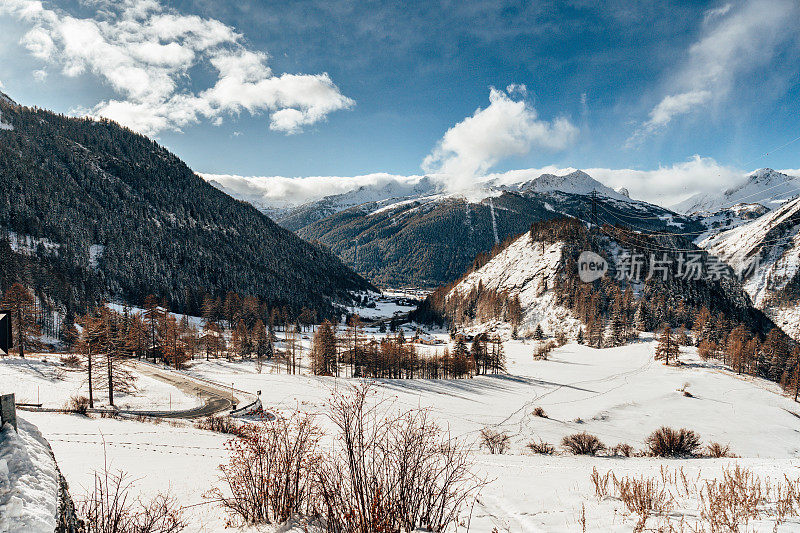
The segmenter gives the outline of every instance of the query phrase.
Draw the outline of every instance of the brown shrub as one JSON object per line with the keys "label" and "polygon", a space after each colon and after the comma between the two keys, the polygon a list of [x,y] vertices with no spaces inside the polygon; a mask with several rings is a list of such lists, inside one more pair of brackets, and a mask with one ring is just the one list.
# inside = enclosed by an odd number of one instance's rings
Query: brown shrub
{"label": "brown shrub", "polygon": [[84,396],[79,395],[75,395],[70,397],[65,406],[65,409],[72,412],[86,416],[87,415],[90,403],[88,398]]}
{"label": "brown shrub", "polygon": [[716,442],[712,442],[706,446],[706,455],[713,458],[726,458],[737,457],[731,451],[729,445],[723,445]]}
{"label": "brown shrub", "polygon": [[321,508],[319,514],[324,520],[327,531],[346,533],[376,533],[400,531],[429,531],[439,533],[457,528],[460,511],[485,483],[470,472],[471,462],[469,451],[435,425],[424,410],[417,410],[394,416],[388,414],[386,409],[374,407],[367,403],[370,386],[353,387],[353,394],[336,393],[328,410],[328,416],[338,431],[336,452],[321,463],[316,475]]}
{"label": "brown shrub", "polygon": [[551,455],[556,453],[556,450],[554,446],[546,442],[540,440],[539,442],[532,441],[526,445],[533,453],[545,455]]}
{"label": "brown shrub", "polygon": [[563,448],[570,453],[577,455],[595,455],[607,448],[597,437],[586,432],[566,436],[563,438],[561,444]]}
{"label": "brown shrub", "polygon": [[213,415],[196,420],[195,424],[195,428],[211,431],[227,434],[237,434],[239,430],[239,426],[233,422],[230,416],[221,416]]}
{"label": "brown shrub", "polygon": [[664,426],[650,434],[645,441],[649,455],[660,457],[686,457],[695,455],[701,443],[699,435],[692,431],[682,428],[678,430]]}
{"label": "brown shrub", "polygon": [[504,454],[510,445],[510,437],[507,433],[494,430],[487,428],[481,430],[480,435],[481,447],[485,447],[489,452],[491,454]]}
{"label": "brown shrub", "polygon": [[320,433],[310,417],[295,414],[288,417],[244,425],[237,431],[237,435],[226,443],[230,456],[228,463],[220,466],[222,480],[229,490],[224,492],[217,487],[208,492],[208,497],[220,502],[231,514],[248,524],[282,523],[294,515],[308,511],[312,502],[314,470],[319,460],[316,450]]}
{"label": "brown shrub", "polygon": [[81,359],[77,355],[73,354],[69,354],[61,357],[60,362],[65,366],[71,368],[79,368],[82,366]]}
{"label": "brown shrub", "polygon": [[111,473],[107,470],[95,474],[93,491],[77,502],[77,512],[82,521],[80,532],[87,533],[177,533],[185,529],[186,525],[183,520],[182,509],[175,498],[165,493],[159,493],[151,500],[134,499],[129,495],[134,484],[128,480],[125,472]]}
{"label": "brown shrub", "polygon": [[635,453],[634,448],[630,445],[626,443],[619,443],[612,448],[612,455],[616,456],[625,457],[632,457]]}
{"label": "brown shrub", "polygon": [[544,418],[548,418],[547,414],[546,413],[542,407],[537,406],[533,411],[533,415],[537,417]]}

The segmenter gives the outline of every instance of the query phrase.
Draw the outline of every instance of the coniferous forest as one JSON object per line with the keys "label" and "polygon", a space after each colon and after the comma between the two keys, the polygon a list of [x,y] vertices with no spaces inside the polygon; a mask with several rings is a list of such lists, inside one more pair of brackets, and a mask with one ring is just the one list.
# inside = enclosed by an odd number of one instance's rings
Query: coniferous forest
{"label": "coniferous forest", "polygon": [[348,291],[368,289],[371,285],[324,248],[306,242],[277,225],[250,205],[233,199],[206,183],[179,159],[157,143],[112,122],[72,118],[39,109],[19,106],[0,99],[3,120],[14,128],[0,131],[0,245],[2,261],[2,291],[17,281],[33,288],[40,299],[69,312],[82,312],[102,299],[122,299],[134,305],[143,305],[145,296],[154,293],[176,311],[200,314],[204,296],[223,297],[229,292],[258,298],[269,306],[312,307],[325,314],[331,312],[331,301],[349,302]]}

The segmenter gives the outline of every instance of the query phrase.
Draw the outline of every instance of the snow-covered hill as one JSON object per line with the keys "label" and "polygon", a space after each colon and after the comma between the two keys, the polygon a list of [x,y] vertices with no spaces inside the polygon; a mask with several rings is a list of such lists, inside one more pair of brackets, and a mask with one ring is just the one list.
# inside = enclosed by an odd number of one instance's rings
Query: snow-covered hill
{"label": "snow-covered hill", "polygon": [[695,242],[699,244],[716,235],[725,231],[733,229],[752,221],[760,217],[769,212],[768,208],[758,203],[740,203],[727,208],[724,208],[712,213],[705,213],[698,215],[698,221],[705,227],[705,231],[696,238]]}
{"label": "snow-covered hill", "polygon": [[[481,268],[471,273],[458,283],[450,292],[448,299],[457,296],[463,297],[474,291],[492,291],[519,298],[523,314],[519,332],[523,337],[532,334],[538,324],[547,332],[561,331],[574,339],[582,325],[581,321],[569,310],[557,304],[555,294],[551,290],[558,281],[559,269],[562,263],[565,246],[563,242],[543,243],[533,241],[531,234],[526,232]],[[478,330],[485,330],[493,328],[508,330],[500,321],[485,323],[477,322],[472,325]]]}
{"label": "snow-covered hill", "polygon": [[786,332],[796,338],[800,338],[800,302],[796,287],[800,270],[800,198],[793,200],[749,223],[708,238],[700,244],[742,274],[745,288],[756,306],[764,310]]}
{"label": "snow-covered hill", "polygon": [[711,213],[743,203],[758,203],[770,209],[774,209],[793,197],[800,195],[800,178],[792,176],[767,168],[762,168],[750,174],[744,182],[720,193],[703,193],[697,194],[673,206],[672,209],[680,213]]}

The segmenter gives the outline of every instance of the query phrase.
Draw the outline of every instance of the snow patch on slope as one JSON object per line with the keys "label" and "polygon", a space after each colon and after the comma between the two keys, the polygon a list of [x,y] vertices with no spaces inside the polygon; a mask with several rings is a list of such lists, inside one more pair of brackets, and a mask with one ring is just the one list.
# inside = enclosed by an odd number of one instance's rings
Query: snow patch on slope
{"label": "snow patch on slope", "polygon": [[58,473],[47,442],[36,427],[22,419],[18,419],[19,433],[9,424],[5,424],[0,432],[0,531],[11,533],[25,533],[37,531],[54,531],[56,527],[56,520],[58,501]]}
{"label": "snow patch on slope", "polygon": [[5,122],[4,121],[2,117],[2,113],[0,113],[0,130],[12,130],[14,129],[12,125]]}

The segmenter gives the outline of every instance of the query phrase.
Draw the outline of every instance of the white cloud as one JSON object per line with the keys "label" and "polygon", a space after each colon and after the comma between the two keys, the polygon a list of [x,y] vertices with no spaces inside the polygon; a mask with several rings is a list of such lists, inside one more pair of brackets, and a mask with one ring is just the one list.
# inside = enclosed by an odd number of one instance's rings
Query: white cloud
{"label": "white cloud", "polygon": [[[330,113],[351,107],[355,103],[343,95],[327,74],[274,74],[267,63],[268,57],[265,53],[247,48],[236,30],[217,20],[179,14],[153,0],[127,0],[123,2],[95,2],[99,8],[93,18],[76,18],[65,12],[46,8],[36,0],[5,0],[0,5],[0,14],[9,14],[32,26],[20,42],[34,57],[60,68],[66,76],[77,76],[90,73],[104,80],[117,95],[90,108],[74,110],[84,114],[110,118],[148,135],[167,130],[177,130],[205,119],[218,124],[226,117],[245,111],[252,114],[269,112],[271,129],[294,134],[304,127],[323,121]],[[205,89],[191,91],[189,72],[198,67],[216,71],[216,79]]]}
{"label": "white cloud", "polygon": [[306,202],[318,200],[326,196],[344,193],[363,187],[378,186],[394,183],[406,186],[416,184],[423,176],[404,176],[385,173],[375,173],[364,175],[344,177],[338,176],[290,177],[274,176],[253,176],[249,177],[237,175],[201,174],[204,179],[218,183],[238,198],[243,199],[259,206],[278,207],[295,206]]}
{"label": "white cloud", "polygon": [[40,69],[39,70],[35,70],[32,74],[34,78],[38,81],[42,82],[46,80],[48,73],[45,69]]}
{"label": "white cloud", "polygon": [[635,146],[647,137],[663,129],[677,116],[694,112],[715,101],[721,101],[729,95],[737,77],[744,73],[769,63],[773,58],[779,45],[787,40],[796,39],[800,20],[800,4],[795,0],[745,0],[737,7],[727,4],[705,14],[705,33],[688,49],[688,57],[668,81],[668,90],[659,103],[650,111],[648,120],[639,125],[627,143],[627,147]]}
{"label": "white cloud", "polygon": [[718,7],[707,10],[704,14],[704,23],[707,24],[717,18],[726,15],[730,11],[733,6],[731,3],[727,3]]}
{"label": "white cloud", "polygon": [[[688,160],[648,170],[633,169],[589,168],[580,169],[611,188],[626,187],[632,197],[665,206],[672,205],[696,193],[720,191],[742,182],[753,169],[747,171],[720,164],[713,159],[696,155]],[[422,177],[418,175],[408,176],[377,173],[350,177],[330,176],[301,177],[297,178],[276,176],[264,177],[249,177],[234,175],[203,174],[204,179],[218,182],[238,198],[247,200],[258,206],[277,207],[288,207],[320,199],[326,196],[351,191],[360,187],[381,186],[394,183],[404,187],[417,182]],[[500,173],[494,173],[478,176],[472,184],[479,188],[488,181],[498,185],[520,183],[545,174],[565,175],[574,172],[576,168],[551,165],[539,168],[518,169]],[[782,170],[787,174],[800,176],[800,170]]]}
{"label": "white cloud", "polygon": [[551,151],[561,150],[572,144],[577,136],[578,130],[567,118],[559,117],[550,122],[539,119],[536,110],[523,100],[514,100],[509,93],[518,94],[525,91],[524,86],[511,85],[506,92],[492,88],[490,92],[490,105],[484,109],[479,108],[473,114],[449,129],[434,149],[423,161],[422,167],[426,172],[445,176],[451,189],[460,190],[471,187],[476,177],[486,174],[498,162],[509,157],[525,155],[535,147]]}

